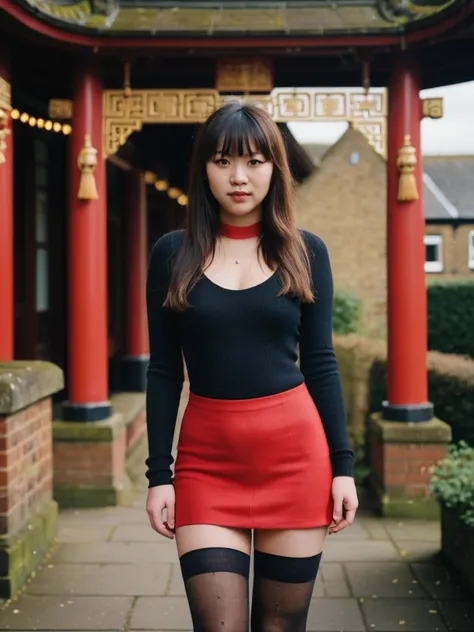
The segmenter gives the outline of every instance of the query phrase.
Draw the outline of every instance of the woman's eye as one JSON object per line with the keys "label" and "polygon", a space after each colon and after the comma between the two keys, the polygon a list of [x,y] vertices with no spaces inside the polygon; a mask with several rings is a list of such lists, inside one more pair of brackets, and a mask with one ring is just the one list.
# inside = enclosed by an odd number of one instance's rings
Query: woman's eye
{"label": "woman's eye", "polygon": [[255,166],[259,164],[263,164],[263,162],[261,161],[256,159],[252,159],[250,162],[251,165],[254,166]]}
{"label": "woman's eye", "polygon": [[222,159],[217,159],[213,162],[215,162],[215,164],[221,165],[228,164],[228,163],[227,159],[221,158]]}

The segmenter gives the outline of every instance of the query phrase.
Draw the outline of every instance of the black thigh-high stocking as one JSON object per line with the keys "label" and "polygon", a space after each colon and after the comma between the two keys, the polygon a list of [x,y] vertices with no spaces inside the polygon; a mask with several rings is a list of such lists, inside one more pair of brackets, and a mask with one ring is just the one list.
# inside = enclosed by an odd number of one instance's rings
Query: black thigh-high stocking
{"label": "black thigh-high stocking", "polygon": [[310,601],[322,554],[304,558],[292,558],[255,551],[254,565],[254,583],[252,601],[251,632],[305,632]]}
{"label": "black thigh-high stocking", "polygon": [[180,564],[192,618],[194,632],[248,632],[249,605],[248,600],[248,585],[250,558],[248,554],[234,549],[217,547],[211,547],[194,550],[186,553],[180,557]]}

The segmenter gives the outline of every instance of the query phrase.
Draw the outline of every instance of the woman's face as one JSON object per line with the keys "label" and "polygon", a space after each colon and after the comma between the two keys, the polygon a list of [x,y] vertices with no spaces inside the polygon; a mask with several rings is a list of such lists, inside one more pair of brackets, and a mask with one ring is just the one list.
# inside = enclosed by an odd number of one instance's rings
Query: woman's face
{"label": "woman's face", "polygon": [[263,154],[257,152],[255,147],[250,147],[251,153],[246,155],[238,156],[224,156],[218,153],[207,162],[206,169],[211,192],[218,202],[222,211],[234,216],[244,216],[260,208],[262,202],[269,191],[273,169],[273,164],[265,158]]}

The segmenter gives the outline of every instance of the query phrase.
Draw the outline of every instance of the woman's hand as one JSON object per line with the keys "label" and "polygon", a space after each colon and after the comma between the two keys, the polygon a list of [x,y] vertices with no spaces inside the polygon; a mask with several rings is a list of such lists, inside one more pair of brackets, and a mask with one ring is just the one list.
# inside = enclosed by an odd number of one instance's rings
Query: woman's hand
{"label": "woman's hand", "polygon": [[338,476],[333,479],[332,487],[333,509],[333,521],[329,528],[329,534],[336,533],[349,526],[353,523],[358,505],[358,498],[354,478],[346,476]]}
{"label": "woman's hand", "polygon": [[[175,517],[175,494],[174,485],[169,485],[162,485],[150,488],[149,487],[146,505],[146,509],[149,519],[152,528],[160,534],[170,539],[174,539]],[[163,522],[163,511],[166,507],[167,513],[167,520]]]}

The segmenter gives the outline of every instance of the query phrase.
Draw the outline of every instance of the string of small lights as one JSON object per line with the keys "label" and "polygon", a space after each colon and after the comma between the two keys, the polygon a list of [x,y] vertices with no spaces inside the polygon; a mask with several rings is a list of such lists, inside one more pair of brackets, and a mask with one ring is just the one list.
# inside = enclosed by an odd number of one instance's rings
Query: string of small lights
{"label": "string of small lights", "polygon": [[[70,135],[72,131],[71,125],[67,123],[63,124],[52,120],[34,117],[26,112],[21,112],[17,109],[12,109],[10,115],[12,119],[28,125],[33,128],[43,129],[49,131],[66,135]],[[167,192],[169,198],[176,201],[180,206],[186,206],[188,203],[188,196],[176,187],[170,187],[168,181],[164,179],[159,179],[155,173],[148,171],[145,174],[145,182],[155,186],[156,190],[160,192]]]}
{"label": "string of small lights", "polygon": [[17,120],[23,124],[27,124],[31,127],[36,127],[39,129],[43,129],[47,131],[52,131],[56,133],[62,133],[65,135],[69,135],[72,131],[71,125],[67,123],[63,124],[56,121],[52,121],[48,119],[38,118],[31,115],[26,112],[21,112],[17,109],[12,109],[10,115],[13,120]]}
{"label": "string of small lights", "polygon": [[164,179],[159,179],[157,175],[153,172],[147,171],[145,174],[145,181],[147,184],[154,185],[157,191],[162,192],[167,192],[169,198],[176,201],[180,206],[186,206],[188,203],[188,196],[184,193],[177,187],[170,187],[168,181]]}

